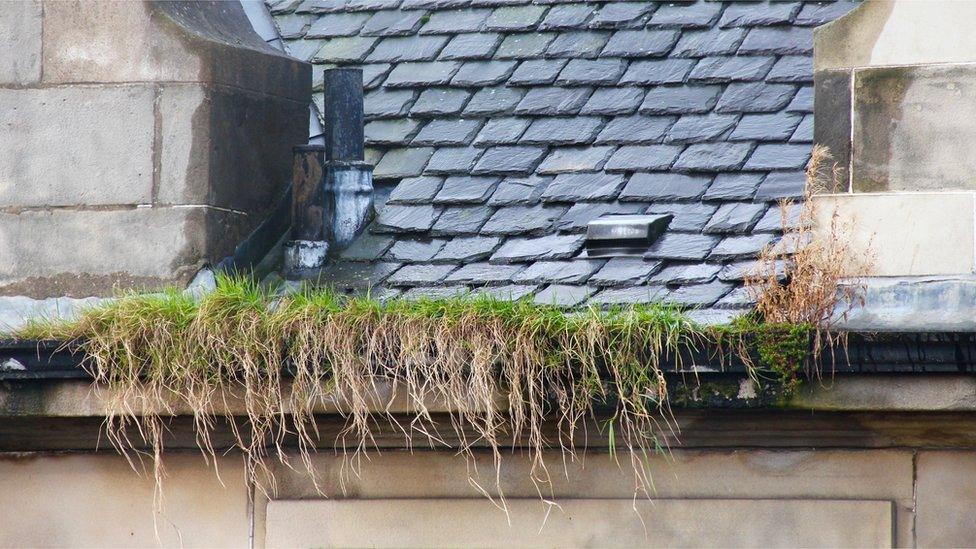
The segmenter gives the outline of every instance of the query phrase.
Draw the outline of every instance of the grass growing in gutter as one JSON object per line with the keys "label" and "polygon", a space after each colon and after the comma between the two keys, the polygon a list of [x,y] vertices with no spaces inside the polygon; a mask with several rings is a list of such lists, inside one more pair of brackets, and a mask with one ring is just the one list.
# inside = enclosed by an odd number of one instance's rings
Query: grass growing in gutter
{"label": "grass growing in gutter", "polygon": [[[243,403],[246,416],[242,426],[229,422],[235,445],[245,455],[249,480],[264,479],[263,488],[274,491],[273,460],[287,461],[284,443],[297,440],[300,457],[311,473],[310,455],[322,444],[313,419],[314,410],[340,401],[347,420],[337,442],[344,449],[349,473],[358,471],[360,458],[374,446],[373,434],[383,420],[401,431],[408,442],[420,436],[433,447],[451,447],[469,457],[475,447],[488,447],[500,465],[504,448],[517,441],[527,448],[533,464],[531,476],[543,495],[550,478],[542,457],[545,450],[558,447],[572,457],[586,420],[600,417],[612,447],[623,449],[635,472],[635,492],[648,492],[651,486],[644,460],[672,439],[666,370],[677,367],[684,352],[725,343],[727,349],[750,357],[753,341],[762,341],[755,379],[768,383],[792,384],[804,358],[794,336],[806,328],[793,327],[785,347],[780,346],[782,331],[751,320],[714,330],[697,326],[678,309],[664,305],[637,305],[608,309],[586,308],[572,312],[522,301],[501,301],[486,297],[410,301],[341,296],[327,290],[311,290],[278,298],[249,279],[220,277],[216,291],[197,299],[176,290],[150,295],[133,294],[91,310],[72,323],[35,323],[16,335],[25,339],[55,339],[69,342],[84,355],[86,368],[100,385],[107,386],[112,413],[105,422],[108,439],[127,457],[141,456],[136,447],[150,447],[158,483],[162,478],[161,460],[168,420],[179,408],[193,411],[198,444],[208,458],[216,454],[212,434],[225,423],[221,414],[229,398]],[[389,399],[377,388],[384,383],[400,388],[412,411],[406,417],[388,412]],[[448,423],[430,409],[432,403],[451,411]],[[289,384],[283,376],[283,365],[293,377]]]}

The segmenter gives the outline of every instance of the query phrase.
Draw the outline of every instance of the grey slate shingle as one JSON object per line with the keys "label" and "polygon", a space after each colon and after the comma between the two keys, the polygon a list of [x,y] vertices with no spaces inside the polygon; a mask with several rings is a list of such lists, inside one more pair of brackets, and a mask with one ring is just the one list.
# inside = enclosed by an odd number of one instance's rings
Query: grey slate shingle
{"label": "grey slate shingle", "polygon": [[595,172],[601,169],[613,151],[613,147],[601,147],[591,146],[589,147],[563,147],[553,149],[543,162],[535,170],[540,174],[553,174],[587,172]]}
{"label": "grey slate shingle", "polygon": [[721,270],[722,266],[718,264],[696,263],[694,264],[676,264],[665,268],[651,278],[649,282],[652,284],[700,284],[712,282]]}
{"label": "grey slate shingle", "polygon": [[479,285],[507,283],[511,281],[512,277],[523,269],[524,265],[504,265],[492,264],[485,262],[466,264],[452,274],[447,278],[446,282],[474,284]]}
{"label": "grey slate shingle", "polygon": [[454,76],[451,83],[455,86],[474,87],[486,86],[498,84],[505,82],[514,70],[516,66],[516,62],[512,61],[470,61],[465,63]]}
{"label": "grey slate shingle", "polygon": [[415,62],[403,63],[396,65],[387,78],[384,84],[387,87],[427,87],[447,84],[461,66],[459,62],[449,61],[434,61],[430,62]]}
{"label": "grey slate shingle", "polygon": [[724,7],[722,2],[696,2],[689,5],[685,5],[678,3],[663,6],[657,10],[651,20],[652,24],[659,27],[694,28],[702,28],[711,26],[717,21]]}
{"label": "grey slate shingle", "polygon": [[683,32],[672,53],[678,57],[700,57],[730,55],[735,54],[747,34],[747,29],[742,28],[724,29],[714,28],[707,30]]}
{"label": "grey slate shingle", "polygon": [[690,145],[681,155],[679,159],[674,163],[674,168],[680,170],[705,171],[723,171],[736,170],[742,166],[752,149],[752,143],[735,143],[721,142],[719,143],[706,143]]}
{"label": "grey slate shingle", "polygon": [[583,28],[588,20],[594,12],[593,6],[585,4],[568,4],[564,5],[558,5],[551,8],[539,26],[540,30],[557,30],[579,28]]}
{"label": "grey slate shingle", "polygon": [[403,239],[398,241],[387,251],[387,259],[406,263],[423,262],[428,262],[444,247],[444,240],[409,240]]}
{"label": "grey slate shingle", "polygon": [[793,99],[785,110],[788,112],[811,113],[813,112],[814,100],[813,86],[805,86],[800,87]]}
{"label": "grey slate shingle", "polygon": [[503,87],[486,88],[479,89],[474,95],[465,107],[464,114],[468,116],[477,116],[505,114],[511,112],[523,97],[524,92],[518,89]]}
{"label": "grey slate shingle", "polygon": [[647,213],[660,214],[671,214],[673,217],[669,225],[669,229],[677,231],[701,231],[705,225],[717,209],[714,204],[697,203],[658,203],[654,204],[647,209]]}
{"label": "grey slate shingle", "polygon": [[364,112],[367,117],[392,117],[404,115],[412,104],[416,96],[415,92],[411,90],[391,90],[379,89],[367,93],[364,97]]}
{"label": "grey slate shingle", "polygon": [[611,87],[607,88],[599,88],[594,91],[580,111],[580,115],[620,115],[634,113],[645,96],[645,91],[638,87]]}
{"label": "grey slate shingle", "polygon": [[634,287],[616,288],[604,289],[590,299],[592,302],[603,305],[617,305],[657,303],[665,300],[669,292],[664,286],[635,286]]}
{"label": "grey slate shingle", "polygon": [[715,106],[722,91],[722,86],[658,86],[649,90],[639,110],[642,114],[675,114],[704,113],[709,111]]}
{"label": "grey slate shingle", "polygon": [[402,149],[394,149],[386,152],[380,162],[375,166],[373,175],[376,180],[389,179],[396,179],[421,175],[424,168],[434,153],[434,148],[404,148]]}
{"label": "grey slate shingle", "polygon": [[660,59],[658,60],[644,60],[631,62],[626,72],[619,81],[620,84],[641,84],[645,85],[676,84],[682,83],[692,70],[696,61],[687,59]]}
{"label": "grey slate shingle", "polygon": [[769,71],[775,62],[775,57],[757,56],[715,56],[701,59],[688,76],[689,81],[711,83],[715,82],[748,81],[762,80]]}
{"label": "grey slate shingle", "polygon": [[526,115],[567,115],[574,114],[579,111],[591,93],[590,88],[573,88],[539,87],[530,89],[521,100],[515,109],[515,114]]}
{"label": "grey slate shingle", "polygon": [[796,90],[795,86],[788,84],[747,83],[730,84],[720,99],[715,110],[722,113],[735,112],[773,112],[781,109],[788,104],[794,95]]}
{"label": "grey slate shingle", "polygon": [[448,40],[446,36],[407,36],[405,37],[391,37],[382,39],[365,59],[370,62],[428,61],[435,59]]}
{"label": "grey slate shingle", "polygon": [[790,138],[790,143],[812,143],[814,136],[814,115],[805,115]]}
{"label": "grey slate shingle", "polygon": [[379,39],[375,38],[355,36],[338,38],[327,41],[312,57],[312,62],[324,62],[328,63],[343,62],[361,62],[372,51]]}
{"label": "grey slate shingle", "polygon": [[417,11],[388,10],[376,12],[365,24],[360,32],[364,36],[402,36],[415,33],[423,23],[425,12]]}
{"label": "grey slate shingle", "polygon": [[550,84],[554,82],[559,73],[569,60],[527,60],[520,63],[518,67],[509,79],[509,85],[519,85],[521,86]]}
{"label": "grey slate shingle", "polygon": [[705,200],[747,200],[752,198],[764,177],[762,173],[742,173],[736,174],[725,173],[717,175],[702,198]]}
{"label": "grey slate shingle", "polygon": [[388,205],[379,212],[374,228],[374,232],[411,232],[426,231],[430,229],[440,214],[439,210],[430,205],[401,206],[393,205]]}
{"label": "grey slate shingle", "polygon": [[812,29],[799,27],[790,27],[758,27],[751,29],[739,49],[739,54],[758,54],[793,55],[808,54],[812,53],[813,41]]}
{"label": "grey slate shingle", "polygon": [[669,232],[662,236],[645,254],[645,258],[658,259],[689,260],[704,260],[719,241],[718,237],[710,235]]}
{"label": "grey slate shingle", "polygon": [[384,235],[375,234],[367,232],[339,254],[343,260],[356,261],[374,261],[382,257],[389,248],[393,245],[394,241],[392,237]]}
{"label": "grey slate shingle", "polygon": [[521,146],[500,146],[487,149],[476,165],[472,173],[477,174],[487,174],[526,175],[532,172],[542,159],[546,152],[545,148],[541,147]]}
{"label": "grey slate shingle", "polygon": [[388,283],[399,286],[411,286],[437,283],[444,279],[450,272],[457,268],[455,265],[440,264],[441,265],[407,265],[402,267],[392,274],[387,280]]}
{"label": "grey slate shingle", "polygon": [[623,73],[627,65],[626,61],[619,59],[572,59],[560,73],[556,80],[557,85],[565,86],[588,85],[614,85]]}
{"label": "grey slate shingle", "polygon": [[556,38],[546,49],[545,56],[571,58],[575,59],[596,57],[608,42],[611,33],[600,31],[567,31],[558,34]]}
{"label": "grey slate shingle", "polygon": [[422,92],[410,110],[411,115],[418,116],[436,116],[455,115],[460,113],[473,94],[467,90],[449,89],[445,88],[441,89],[431,88]]}
{"label": "grey slate shingle", "polygon": [[723,296],[730,292],[734,286],[729,284],[718,281],[715,281],[707,284],[689,285],[684,285],[669,294],[667,298],[669,302],[685,306],[700,307],[706,307],[710,306]]}
{"label": "grey slate shingle", "polygon": [[531,123],[531,119],[523,118],[493,118],[488,120],[474,141],[475,146],[507,145],[516,143]]}
{"label": "grey slate shingle", "polygon": [[590,284],[598,286],[632,286],[645,283],[651,275],[661,267],[661,261],[651,261],[640,258],[612,258],[597,272],[589,280]]}
{"label": "grey slate shingle", "polygon": [[762,2],[758,3],[731,3],[723,14],[719,24],[722,28],[736,26],[753,26],[782,24],[791,22],[803,5],[799,2]]}
{"label": "grey slate shingle", "polygon": [[646,23],[649,15],[656,6],[647,2],[634,1],[630,2],[618,1],[603,4],[602,8],[591,18],[590,26],[594,28],[618,28],[641,27]]}
{"label": "grey slate shingle", "polygon": [[509,263],[551,259],[564,259],[572,256],[582,248],[584,237],[576,235],[561,235],[554,234],[536,238],[526,238],[510,239],[501,246],[491,257],[491,263]]}
{"label": "grey slate shingle", "polygon": [[643,201],[647,202],[666,201],[685,201],[698,199],[703,194],[711,179],[706,176],[671,173],[638,173],[633,175],[619,196],[621,201]]}
{"label": "grey slate shingle", "polygon": [[507,235],[530,234],[542,234],[549,230],[555,222],[565,213],[568,207],[534,206],[513,206],[500,208],[491,216],[485,225],[481,228],[480,233],[484,235]]}
{"label": "grey slate shingle", "polygon": [[739,117],[735,115],[709,114],[704,115],[691,114],[682,116],[669,130],[664,139],[664,143],[689,143],[710,141],[720,137],[736,127]]}
{"label": "grey slate shingle", "polygon": [[495,237],[469,236],[471,237],[457,237],[447,242],[444,247],[431,259],[435,262],[467,263],[488,258],[500,244],[503,239]]}
{"label": "grey slate shingle", "polygon": [[501,7],[494,10],[487,20],[485,24],[486,29],[496,31],[527,31],[536,27],[546,13],[545,6],[531,5],[520,6]]}
{"label": "grey slate shingle", "polygon": [[483,122],[477,119],[441,119],[431,121],[423,127],[413,140],[413,144],[423,146],[466,145],[470,143],[482,126]]}
{"label": "grey slate shingle", "polygon": [[767,75],[766,82],[809,83],[813,81],[813,65],[811,56],[782,56],[776,63]]}
{"label": "grey slate shingle", "polygon": [[628,145],[618,148],[607,162],[604,168],[607,172],[622,171],[639,171],[666,170],[673,164],[681,151],[681,146],[665,145],[654,145],[632,146]]}
{"label": "grey slate shingle", "polygon": [[604,265],[605,260],[565,260],[563,261],[540,261],[533,264],[513,277],[513,282],[521,284],[541,284],[545,283],[566,284],[583,284],[599,269]]}
{"label": "grey slate shingle", "polygon": [[451,10],[435,11],[430,14],[427,20],[419,31],[420,34],[440,34],[463,33],[472,33],[481,29],[492,10],[488,9],[468,9],[466,10]]}
{"label": "grey slate shingle", "polygon": [[505,178],[498,186],[488,202],[489,206],[530,205],[538,203],[542,194],[552,178],[533,175],[525,178]]}
{"label": "grey slate shingle", "polygon": [[550,285],[535,295],[534,302],[540,305],[550,305],[558,307],[572,307],[581,303],[587,298],[595,292],[595,289],[587,286],[559,285]]}
{"label": "grey slate shingle", "polygon": [[714,247],[709,257],[713,259],[729,259],[736,258],[741,259],[755,257],[761,249],[773,241],[774,236],[769,234],[756,234],[747,236],[733,236],[727,237]]}
{"label": "grey slate shingle", "polygon": [[500,45],[502,40],[502,35],[498,34],[464,34],[456,36],[444,47],[439,56],[440,59],[449,60],[486,59],[490,58]]}
{"label": "grey slate shingle", "polygon": [[305,34],[305,38],[327,38],[356,35],[362,28],[365,23],[371,16],[367,13],[342,13],[322,16],[312,25]]}
{"label": "grey slate shingle", "polygon": [[857,3],[850,1],[840,0],[842,1],[825,3],[806,3],[794,20],[797,25],[803,25],[818,26],[831,21],[845,14],[858,5]]}
{"label": "grey slate shingle", "polygon": [[643,144],[660,143],[668,129],[674,124],[676,118],[665,116],[637,116],[616,117],[604,128],[595,140],[595,144]]}
{"label": "grey slate shingle", "polygon": [[613,34],[601,53],[601,57],[657,57],[666,55],[678,40],[679,32],[671,30],[622,30]]}
{"label": "grey slate shingle", "polygon": [[774,114],[752,114],[743,116],[728,139],[732,140],[781,141],[788,140],[803,118],[797,114],[779,112]]}
{"label": "grey slate shingle", "polygon": [[761,170],[796,169],[805,167],[810,155],[810,147],[800,144],[760,144],[750,158],[746,165],[746,169]]}
{"label": "grey slate shingle", "polygon": [[430,203],[441,187],[444,179],[440,177],[424,176],[420,177],[402,179],[393,191],[388,199],[387,204],[421,204]]}
{"label": "grey slate shingle", "polygon": [[752,227],[766,211],[768,205],[760,203],[729,203],[721,205],[704,229],[704,233],[740,233],[749,231]]}
{"label": "grey slate shingle", "polygon": [[423,174],[468,174],[482,153],[482,149],[467,147],[444,147],[437,148],[424,169]]}
{"label": "grey slate shingle", "polygon": [[556,39],[556,33],[531,32],[529,33],[507,34],[496,51],[495,57],[499,59],[523,59],[541,57],[546,49]]}
{"label": "grey slate shingle", "polygon": [[487,220],[492,211],[480,205],[474,206],[456,206],[446,207],[431,229],[429,234],[436,236],[469,235],[477,233],[480,228]]}
{"label": "grey slate shingle", "polygon": [[364,127],[365,144],[372,145],[380,144],[385,145],[404,145],[417,131],[420,124],[420,121],[403,118],[396,119],[376,120],[367,123]]}
{"label": "grey slate shingle", "polygon": [[522,144],[553,145],[580,145],[592,142],[604,125],[603,119],[598,117],[591,117],[578,116],[569,118],[542,118],[534,120],[519,140]]}
{"label": "grey slate shingle", "polygon": [[576,202],[566,214],[557,221],[555,228],[560,231],[569,232],[581,232],[585,231],[588,223],[605,215],[632,214],[642,213],[646,209],[647,203],[598,202]]}
{"label": "grey slate shingle", "polygon": [[806,174],[802,171],[792,171],[790,172],[776,172],[769,174],[759,187],[754,198],[757,201],[773,201],[785,198],[794,198],[801,197],[806,183]]}
{"label": "grey slate shingle", "polygon": [[541,198],[545,202],[569,202],[614,199],[626,182],[625,178],[621,175],[607,174],[600,172],[591,173],[569,173],[558,175],[547,187]]}

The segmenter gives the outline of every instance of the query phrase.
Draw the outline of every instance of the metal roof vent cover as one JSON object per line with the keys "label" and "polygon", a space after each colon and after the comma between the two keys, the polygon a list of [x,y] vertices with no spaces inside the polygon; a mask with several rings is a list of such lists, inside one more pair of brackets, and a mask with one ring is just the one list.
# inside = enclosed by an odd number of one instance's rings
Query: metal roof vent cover
{"label": "metal roof vent cover", "polygon": [[605,215],[588,223],[585,245],[588,257],[598,258],[605,257],[641,257],[660,236],[664,233],[672,218],[670,214],[663,215]]}

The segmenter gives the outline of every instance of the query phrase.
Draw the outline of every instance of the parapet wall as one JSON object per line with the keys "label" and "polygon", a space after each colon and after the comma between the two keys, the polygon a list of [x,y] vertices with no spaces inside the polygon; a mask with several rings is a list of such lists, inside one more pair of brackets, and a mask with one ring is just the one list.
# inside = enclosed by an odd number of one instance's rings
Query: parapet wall
{"label": "parapet wall", "polygon": [[25,295],[33,297],[106,295],[120,287],[152,288],[188,282],[200,267],[224,259],[263,220],[281,196],[290,178],[291,147],[307,140],[311,78],[310,67],[271,48],[254,33],[238,2],[107,2],[96,0],[43,2],[37,0],[10,3],[0,10],[0,295]]}

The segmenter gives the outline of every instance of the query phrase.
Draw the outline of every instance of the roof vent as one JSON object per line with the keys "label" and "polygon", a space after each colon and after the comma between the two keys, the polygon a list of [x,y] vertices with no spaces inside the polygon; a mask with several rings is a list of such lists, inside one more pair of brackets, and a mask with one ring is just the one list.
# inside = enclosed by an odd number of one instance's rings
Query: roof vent
{"label": "roof vent", "polygon": [[585,245],[588,257],[641,257],[648,249],[664,232],[672,219],[672,214],[663,215],[605,215],[588,223]]}

